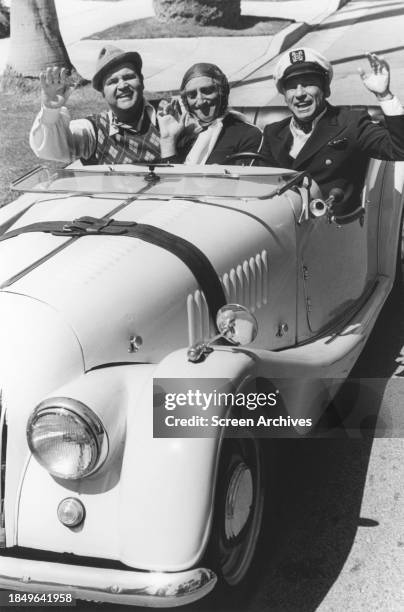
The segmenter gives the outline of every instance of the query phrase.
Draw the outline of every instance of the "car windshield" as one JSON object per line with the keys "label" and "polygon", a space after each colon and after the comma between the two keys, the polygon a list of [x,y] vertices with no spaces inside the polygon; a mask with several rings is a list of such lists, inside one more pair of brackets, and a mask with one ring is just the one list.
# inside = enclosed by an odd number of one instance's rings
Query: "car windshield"
{"label": "car windshield", "polygon": [[126,195],[144,195],[156,197],[183,197],[257,198],[261,199],[273,196],[277,188],[294,175],[293,171],[266,168],[226,167],[203,167],[203,170],[187,167],[156,167],[152,170],[145,168],[133,170],[122,169],[122,166],[104,167],[99,166],[90,168],[60,169],[53,170],[41,167],[34,170],[14,182],[12,186],[16,191],[46,193],[67,193],[91,195],[106,194],[112,198],[115,194]]}

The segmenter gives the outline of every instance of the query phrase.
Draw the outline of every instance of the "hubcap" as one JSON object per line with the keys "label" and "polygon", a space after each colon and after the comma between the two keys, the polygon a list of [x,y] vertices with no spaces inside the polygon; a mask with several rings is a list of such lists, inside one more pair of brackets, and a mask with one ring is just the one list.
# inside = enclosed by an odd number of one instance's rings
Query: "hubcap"
{"label": "hubcap", "polygon": [[236,538],[241,532],[247,523],[250,514],[253,501],[253,481],[251,471],[244,462],[240,462],[235,468],[231,476],[226,497],[225,508],[225,526],[224,524],[226,538],[229,540]]}
{"label": "hubcap", "polygon": [[264,503],[263,461],[259,443],[251,434],[241,439],[225,439],[221,456],[221,464],[218,477],[218,489],[215,507],[215,516],[212,531],[210,551],[210,561],[224,583],[231,586],[237,585],[242,581],[249,569],[254,555],[261,527]]}

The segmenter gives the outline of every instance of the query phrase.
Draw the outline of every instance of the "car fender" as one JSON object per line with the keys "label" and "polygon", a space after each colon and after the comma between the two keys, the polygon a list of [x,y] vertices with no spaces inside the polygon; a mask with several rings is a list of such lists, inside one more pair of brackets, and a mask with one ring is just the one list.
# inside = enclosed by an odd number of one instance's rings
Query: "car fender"
{"label": "car fender", "polygon": [[[131,440],[125,451],[122,468],[120,518],[119,522],[122,544],[121,559],[129,565],[157,570],[177,571],[194,565],[203,555],[208,539],[211,522],[215,483],[220,447],[220,437],[193,438],[153,438],[153,417],[151,405],[152,380],[149,380],[138,402],[147,409],[131,410],[127,420],[127,440]],[[224,379],[222,389],[240,388],[249,378],[254,367],[254,360],[249,356],[238,352],[228,351],[213,352],[201,363],[196,364],[188,362],[185,350],[179,350],[167,356],[154,371],[154,379],[190,379],[195,387],[201,379],[204,389],[215,386],[215,379]],[[133,466],[142,464],[142,470],[133,470]]]}
{"label": "car fender", "polygon": [[[86,404],[100,417],[107,431],[110,448],[107,460],[94,475],[75,481],[54,478],[32,458],[27,464],[19,496],[17,541],[20,546],[72,553],[78,555],[117,559],[133,568],[158,571],[179,571],[193,566],[203,554],[209,535],[222,431],[214,437],[198,438],[153,438],[153,379],[189,379],[194,387],[201,379],[205,390],[213,387],[219,377],[223,383],[221,390],[239,389],[248,381],[254,368],[253,357],[230,350],[211,353],[202,363],[192,364],[187,359],[186,349],[169,354],[160,364],[134,364],[97,369],[87,373],[55,391],[55,396],[72,397]],[[57,507],[61,500],[68,496],[78,497],[85,506],[86,517],[83,526],[73,531],[63,526],[57,519]],[[226,407],[218,407],[218,416],[224,415]],[[37,490],[42,490],[45,497],[39,498]]]}
{"label": "car fender", "polygon": [[0,299],[0,320],[5,323],[0,327],[0,372],[1,406],[3,412],[5,429],[3,427],[0,444],[3,461],[6,456],[4,492],[4,511],[7,517],[6,526],[6,536],[10,546],[15,543],[18,520],[17,511],[19,491],[24,477],[24,471],[30,455],[26,439],[26,426],[29,415],[45,394],[58,387],[66,380],[73,379],[83,371],[83,361],[80,345],[73,331],[63,320],[59,313],[40,302],[26,296],[2,292]]}

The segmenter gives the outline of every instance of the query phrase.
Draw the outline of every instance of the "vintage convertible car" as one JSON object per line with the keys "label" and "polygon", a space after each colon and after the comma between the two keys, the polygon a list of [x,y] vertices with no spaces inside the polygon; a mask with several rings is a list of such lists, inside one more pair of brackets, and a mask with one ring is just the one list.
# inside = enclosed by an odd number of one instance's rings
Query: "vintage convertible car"
{"label": "vintage convertible car", "polygon": [[[0,588],[28,592],[70,591],[80,599],[154,606],[174,606],[195,601],[211,591],[218,580],[234,587],[243,580],[252,561],[262,523],[265,485],[262,437],[270,444],[271,426],[265,425],[265,434],[241,419],[243,403],[227,401],[216,404],[214,428],[207,420],[207,407],[190,400],[222,392],[231,398],[270,389],[296,435],[308,435],[352,368],[392,287],[396,271],[402,213],[403,165],[371,160],[359,207],[343,215],[338,213],[338,193],[324,199],[311,178],[288,170],[237,166],[103,166],[54,170],[38,168],[13,184],[23,195],[0,211],[0,382],[1,386],[0,455]],[[269,404],[260,411],[266,419],[275,409]],[[266,123],[265,108],[257,120]]]}

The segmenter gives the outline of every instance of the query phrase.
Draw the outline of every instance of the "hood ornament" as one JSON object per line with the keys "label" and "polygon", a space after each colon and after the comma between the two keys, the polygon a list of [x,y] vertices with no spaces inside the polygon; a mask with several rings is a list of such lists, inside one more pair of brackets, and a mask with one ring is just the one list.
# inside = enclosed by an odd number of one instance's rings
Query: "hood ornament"
{"label": "hood ornament", "polygon": [[143,343],[143,340],[141,336],[135,335],[137,336],[131,336],[129,340],[129,345],[128,352],[131,353],[136,353],[141,347]]}

